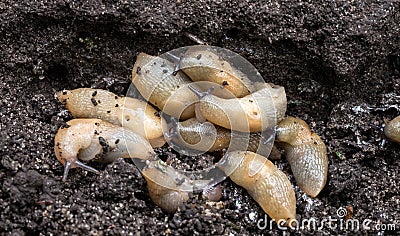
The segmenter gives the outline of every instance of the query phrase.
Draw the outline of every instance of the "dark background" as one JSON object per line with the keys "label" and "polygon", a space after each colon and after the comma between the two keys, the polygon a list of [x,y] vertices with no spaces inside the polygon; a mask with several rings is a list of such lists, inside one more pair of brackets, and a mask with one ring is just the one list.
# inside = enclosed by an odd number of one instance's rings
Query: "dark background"
{"label": "dark background", "polygon": [[[357,1],[338,3],[321,1],[288,3],[277,1],[254,2],[192,1],[88,1],[81,3],[70,1],[2,1],[0,7],[0,234],[9,235],[70,234],[91,235],[139,233],[164,234],[282,234],[278,228],[257,230],[257,221],[264,218],[264,212],[245,191],[228,180],[223,182],[223,197],[219,203],[208,202],[199,195],[194,195],[183,210],[174,214],[165,214],[149,200],[145,182],[131,161],[120,160],[109,165],[91,164],[102,171],[98,176],[78,169],[71,171],[67,182],[61,182],[63,167],[56,159],[53,150],[53,139],[58,128],[72,118],[53,96],[58,90],[82,87],[104,88],[123,96],[129,87],[131,71],[137,52],[158,55],[178,47],[197,44],[186,37],[184,33],[192,33],[209,44],[229,49],[249,60],[260,72],[266,81],[285,86],[288,99],[288,114],[302,118],[320,135],[327,145],[329,158],[329,173],[327,185],[317,198],[312,199],[299,190],[284,159],[274,163],[289,176],[295,188],[297,200],[297,220],[315,218],[319,221],[330,217],[339,219],[336,212],[340,207],[352,207],[354,211],[352,218],[361,222],[366,219],[372,220],[371,226],[390,223],[400,227],[399,145],[392,142],[380,145],[383,138],[381,128],[387,120],[399,115],[400,85],[400,7],[398,2],[364,3]],[[158,153],[176,160],[177,154],[165,147]],[[344,234],[344,230],[325,227],[321,230],[327,234]],[[295,234],[311,234],[312,231],[302,230]],[[206,156],[201,161],[207,163],[211,158]],[[185,166],[184,160],[174,164]]]}

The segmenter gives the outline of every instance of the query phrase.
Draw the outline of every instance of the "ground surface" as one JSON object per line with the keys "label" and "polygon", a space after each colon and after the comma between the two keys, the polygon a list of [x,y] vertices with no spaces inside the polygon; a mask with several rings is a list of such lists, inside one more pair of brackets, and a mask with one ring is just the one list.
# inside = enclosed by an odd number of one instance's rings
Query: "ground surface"
{"label": "ground surface", "polygon": [[[317,198],[311,199],[297,188],[285,159],[275,162],[291,179],[296,190],[298,220],[316,218],[318,223],[329,218],[338,219],[337,210],[342,207],[353,210],[352,219],[373,221],[369,226],[393,224],[400,230],[400,168],[400,146],[390,141],[381,148],[382,134],[380,129],[387,119],[391,119],[400,114],[400,3],[334,3],[300,1],[287,5],[274,1],[263,3],[240,2],[236,3],[193,1],[155,1],[151,3],[139,1],[86,1],[80,4],[69,1],[0,1],[0,208],[0,235],[74,234],[85,235],[145,234],[283,234],[276,226],[259,229],[257,223],[265,214],[245,191],[228,180],[223,182],[223,197],[219,203],[211,203],[195,195],[187,204],[185,209],[174,214],[165,214],[149,200],[144,180],[131,162],[121,160],[109,165],[92,164],[102,170],[99,176],[79,170],[71,171],[68,181],[64,183],[60,181],[63,169],[53,153],[53,138],[58,128],[71,118],[54,98],[55,91],[83,87],[103,88],[123,95],[129,86],[131,69],[137,53],[141,51],[156,55],[178,47],[196,44],[183,34],[192,33],[212,45],[227,48],[240,54],[258,68],[265,80],[285,86],[288,97],[288,114],[304,119],[326,142],[329,152],[329,175],[326,187]],[[332,230],[325,225],[320,231],[325,234],[344,234],[345,230],[339,226]],[[171,156],[177,155],[166,148],[160,151],[162,155]],[[313,234],[312,230],[290,231],[296,234]]]}

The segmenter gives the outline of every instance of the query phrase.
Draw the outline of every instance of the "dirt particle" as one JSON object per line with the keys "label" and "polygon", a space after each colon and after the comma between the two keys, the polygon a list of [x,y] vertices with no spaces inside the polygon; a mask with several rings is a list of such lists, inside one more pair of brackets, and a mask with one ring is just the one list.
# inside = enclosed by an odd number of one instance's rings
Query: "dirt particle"
{"label": "dirt particle", "polygon": [[92,104],[95,106],[99,105],[98,104],[95,98],[92,97],[91,100]]}

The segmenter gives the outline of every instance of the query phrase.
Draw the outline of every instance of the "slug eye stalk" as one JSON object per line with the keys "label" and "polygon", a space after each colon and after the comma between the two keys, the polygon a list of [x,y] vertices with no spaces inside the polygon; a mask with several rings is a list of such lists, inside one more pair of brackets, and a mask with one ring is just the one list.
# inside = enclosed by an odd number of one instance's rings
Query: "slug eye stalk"
{"label": "slug eye stalk", "polygon": [[63,175],[62,180],[64,183],[67,179],[69,170],[70,170],[71,166],[76,167],[78,167],[84,169],[84,170],[92,172],[96,174],[100,174],[100,172],[94,168],[87,165],[77,160],[72,160],[74,161],[66,161],[65,163]]}

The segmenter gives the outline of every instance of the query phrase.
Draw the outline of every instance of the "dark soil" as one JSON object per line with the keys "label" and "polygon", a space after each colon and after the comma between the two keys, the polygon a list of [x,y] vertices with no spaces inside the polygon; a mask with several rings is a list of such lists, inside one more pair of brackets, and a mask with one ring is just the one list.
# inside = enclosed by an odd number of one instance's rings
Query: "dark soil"
{"label": "dark soil", "polygon": [[[164,214],[149,198],[145,182],[131,161],[119,160],[109,165],[91,164],[102,171],[97,175],[80,170],[72,170],[66,183],[61,182],[63,167],[56,159],[53,150],[53,139],[58,128],[71,118],[53,96],[57,91],[82,87],[93,87],[106,89],[121,95],[125,94],[130,84],[130,77],[136,54],[140,52],[157,55],[178,47],[197,44],[184,35],[189,32],[210,44],[235,51],[251,62],[266,80],[285,87],[289,101],[288,114],[302,118],[318,133],[327,144],[329,157],[329,175],[326,187],[317,198],[312,199],[299,190],[284,159],[275,162],[289,177],[293,183],[297,198],[297,220],[316,218],[319,225],[329,218],[338,219],[337,210],[341,207],[354,210],[351,219],[372,221],[370,231],[358,231],[363,234],[378,233],[375,226],[385,227],[392,223],[400,230],[400,145],[389,141],[382,147],[382,127],[386,121],[400,114],[400,5],[399,1],[374,3],[370,1],[355,1],[339,3],[320,1],[312,4],[307,1],[285,4],[274,1],[265,4],[242,1],[235,3],[225,3],[221,1],[132,1],[87,1],[80,3],[69,1],[13,1],[3,0],[0,4],[0,212],[0,235],[45,235],[74,234],[78,235],[163,234],[283,234],[275,225],[262,230],[257,227],[258,219],[264,219],[264,212],[244,190],[228,180],[223,181],[223,198],[217,203],[208,202],[199,195],[193,195],[185,209],[174,214]],[[325,225],[320,230],[320,234],[346,234],[346,226],[331,228]],[[289,230],[297,234],[314,234],[316,230]],[[163,156],[177,155],[165,147],[160,151]],[[395,231],[380,231],[386,235]]]}

